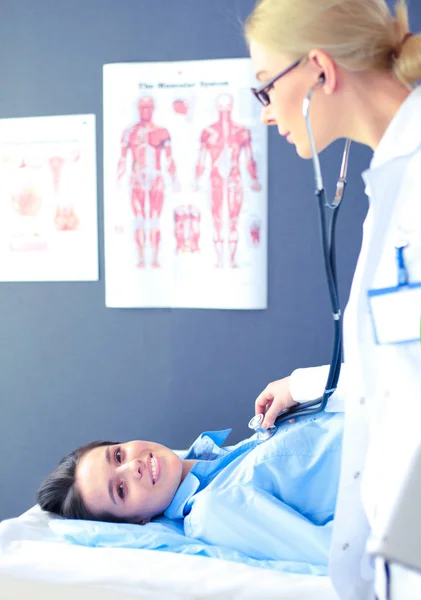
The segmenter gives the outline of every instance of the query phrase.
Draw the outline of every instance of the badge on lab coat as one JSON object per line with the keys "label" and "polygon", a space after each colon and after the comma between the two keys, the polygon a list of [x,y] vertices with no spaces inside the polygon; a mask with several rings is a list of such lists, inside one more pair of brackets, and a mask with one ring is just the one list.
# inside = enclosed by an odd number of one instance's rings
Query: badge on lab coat
{"label": "badge on lab coat", "polygon": [[416,342],[420,343],[421,337],[421,283],[409,283],[403,254],[406,244],[396,246],[396,258],[398,278],[398,286],[380,289],[372,289],[368,291],[369,306],[375,339],[378,345],[391,344],[398,344]]}

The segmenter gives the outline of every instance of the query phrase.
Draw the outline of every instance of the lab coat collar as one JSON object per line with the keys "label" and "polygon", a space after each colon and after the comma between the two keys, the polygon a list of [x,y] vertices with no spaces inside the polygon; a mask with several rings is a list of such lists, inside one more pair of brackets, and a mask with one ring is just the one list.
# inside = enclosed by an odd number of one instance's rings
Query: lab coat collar
{"label": "lab coat collar", "polygon": [[421,105],[421,86],[417,86],[411,93],[403,103],[389,125],[378,146],[374,153],[370,166],[370,170],[375,169],[394,159],[413,153],[421,144],[421,129],[420,125]]}

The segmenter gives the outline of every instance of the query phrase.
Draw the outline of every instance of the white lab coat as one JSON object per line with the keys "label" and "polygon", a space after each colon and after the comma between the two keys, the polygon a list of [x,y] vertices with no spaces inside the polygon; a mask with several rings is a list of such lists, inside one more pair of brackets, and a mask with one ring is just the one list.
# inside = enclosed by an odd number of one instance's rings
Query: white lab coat
{"label": "white lab coat", "polygon": [[[342,600],[364,600],[374,598],[375,587],[379,598],[383,597],[381,580],[383,575],[366,550],[367,541],[382,535],[385,521],[394,503],[410,460],[421,442],[421,343],[415,342],[390,346],[376,346],[367,300],[367,289],[397,286],[397,269],[394,245],[403,237],[409,244],[404,254],[411,282],[421,282],[421,86],[412,92],[393,119],[374,154],[370,167],[363,175],[370,204],[364,227],[362,246],[344,316],[344,364],[337,390],[328,403],[328,410],[345,410],[345,428],[339,492],[330,559],[331,578]],[[320,396],[326,382],[328,366],[295,370],[291,377],[291,394],[296,401],[303,401]],[[395,598],[407,598],[398,591]],[[421,598],[421,575],[419,575],[420,594]]]}

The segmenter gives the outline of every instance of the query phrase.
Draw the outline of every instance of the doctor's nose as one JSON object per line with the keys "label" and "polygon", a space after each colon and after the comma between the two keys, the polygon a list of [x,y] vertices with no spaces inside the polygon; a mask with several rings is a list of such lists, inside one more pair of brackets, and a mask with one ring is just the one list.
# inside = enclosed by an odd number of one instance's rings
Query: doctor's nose
{"label": "doctor's nose", "polygon": [[267,106],[262,107],[261,117],[261,121],[263,125],[276,125],[276,121],[273,116],[271,103]]}

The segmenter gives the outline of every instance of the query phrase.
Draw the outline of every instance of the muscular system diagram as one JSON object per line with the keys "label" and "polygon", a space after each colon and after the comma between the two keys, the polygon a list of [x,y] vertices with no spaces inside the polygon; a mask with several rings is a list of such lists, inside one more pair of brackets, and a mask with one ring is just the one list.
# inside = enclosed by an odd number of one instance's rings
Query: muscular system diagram
{"label": "muscular system diagram", "polygon": [[154,123],[153,116],[155,105],[154,99],[149,96],[142,96],[137,103],[139,121],[124,131],[121,141],[121,153],[117,170],[117,179],[121,181],[126,171],[127,154],[131,154],[130,191],[130,202],[135,221],[134,239],[138,255],[138,268],[144,268],[147,264],[145,251],[148,241],[152,250],[152,255],[150,261],[152,268],[160,268],[159,251],[161,237],[160,218],[165,198],[165,186],[162,165],[162,157],[165,157],[167,170],[172,179],[173,185],[177,187],[176,176],[176,167],[172,154],[170,133],[167,129]]}
{"label": "muscular system diagram", "polygon": [[[241,179],[240,160],[245,155],[247,169],[252,181],[251,190],[258,192],[262,189],[257,174],[257,166],[252,153],[251,134],[249,129],[232,121],[233,97],[229,94],[221,94],[216,99],[216,107],[219,117],[217,121],[204,129],[200,137],[200,154],[195,170],[195,177],[197,185],[205,170],[206,160],[209,154],[211,162],[210,179],[212,220],[214,232],[213,240],[216,256],[216,267],[221,269],[224,265],[224,248],[227,241],[229,267],[237,268],[236,253],[239,239],[238,222],[243,203],[243,183]],[[227,209],[228,223],[224,222],[225,209]]]}
{"label": "muscular system diagram", "polygon": [[260,109],[249,91],[255,80],[251,59],[219,59],[213,60],[104,64],[104,242],[106,306],[112,308],[152,308],[263,309],[267,304],[267,131],[260,121]]}

